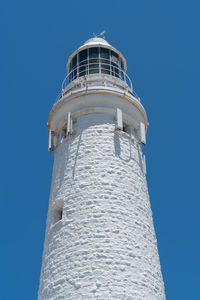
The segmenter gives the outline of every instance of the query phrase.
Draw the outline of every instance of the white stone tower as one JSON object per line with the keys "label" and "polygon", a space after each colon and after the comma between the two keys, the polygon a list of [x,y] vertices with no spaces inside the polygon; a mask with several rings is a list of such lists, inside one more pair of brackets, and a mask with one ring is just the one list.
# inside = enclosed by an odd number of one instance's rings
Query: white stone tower
{"label": "white stone tower", "polygon": [[145,300],[165,300],[165,295],[149,198],[146,181],[146,173],[145,158],[142,152],[148,123],[146,113],[139,99],[133,91],[131,82],[126,74],[126,61],[122,54],[100,37],[96,37],[89,40],[71,55],[67,63],[68,76],[63,83],[61,97],[54,105],[50,113],[48,122],[49,134],[49,150],[55,152],[55,157],[48,213],[38,300],[59,300],[63,299],[78,300]]}

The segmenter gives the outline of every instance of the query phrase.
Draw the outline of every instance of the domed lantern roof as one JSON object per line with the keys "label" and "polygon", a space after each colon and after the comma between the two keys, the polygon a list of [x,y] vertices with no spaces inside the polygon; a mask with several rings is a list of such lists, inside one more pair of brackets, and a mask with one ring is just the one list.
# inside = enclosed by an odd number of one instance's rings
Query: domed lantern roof
{"label": "domed lantern roof", "polygon": [[127,67],[126,60],[122,54],[116,49],[108,43],[105,39],[98,37],[93,37],[88,40],[80,47],[75,51],[74,50],[73,54],[69,57],[67,65],[67,70],[69,73],[69,67],[72,60],[76,54],[82,50],[93,47],[100,47],[109,49],[113,51],[117,54],[118,54],[122,61],[124,66],[124,70],[126,73]]}
{"label": "domed lantern roof", "polygon": [[82,76],[96,73],[100,73],[114,76],[124,80],[124,72],[126,72],[127,68],[126,60],[122,54],[116,49],[108,43],[105,39],[99,37],[95,37],[88,40],[71,55],[68,60],[67,66],[67,70],[69,74],[69,80],[71,81],[77,78]]}
{"label": "domed lantern roof", "polygon": [[104,39],[99,37],[95,37],[91,38],[84,43],[85,44],[80,47],[81,48],[86,45],[91,45],[92,43],[92,45],[96,43],[99,44],[101,44],[110,46],[108,42]]}

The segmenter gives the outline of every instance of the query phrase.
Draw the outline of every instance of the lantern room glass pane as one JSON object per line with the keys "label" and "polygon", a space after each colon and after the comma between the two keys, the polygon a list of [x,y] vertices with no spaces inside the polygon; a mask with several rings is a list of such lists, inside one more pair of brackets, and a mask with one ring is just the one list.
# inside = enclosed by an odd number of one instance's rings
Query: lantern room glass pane
{"label": "lantern room glass pane", "polygon": [[87,62],[88,50],[86,49],[80,52],[79,53],[79,77],[86,75],[87,71]]}
{"label": "lantern room glass pane", "polygon": [[111,70],[112,70],[111,74],[116,77],[119,77],[119,59],[118,54],[114,53],[116,52],[111,51]]}
{"label": "lantern room glass pane", "polygon": [[77,78],[77,56],[76,54],[72,60],[72,64],[71,62],[72,67],[72,71],[71,76],[72,80],[73,80]]}
{"label": "lantern room glass pane", "polygon": [[104,48],[100,48],[100,55],[101,69],[101,73],[106,74],[110,74],[110,51],[108,49]]}
{"label": "lantern room glass pane", "polygon": [[69,82],[71,82],[72,78],[71,70],[72,68],[72,63],[70,63],[69,70]]}
{"label": "lantern room glass pane", "polygon": [[76,54],[72,60],[72,64],[71,62],[72,66],[72,70],[73,69],[77,66],[77,56]]}
{"label": "lantern room glass pane", "polygon": [[121,62],[121,68],[124,72],[124,65],[122,59]]}
{"label": "lantern room glass pane", "polygon": [[120,56],[116,52],[106,48],[100,47],[90,47],[92,48],[85,49],[81,51],[76,55],[73,58],[69,67],[69,83],[78,77],[90,74],[98,73],[111,75],[119,78],[125,81],[124,65],[122,60]]}
{"label": "lantern room glass pane", "polygon": [[93,47],[95,48],[90,48],[89,51],[89,73],[91,74],[95,73],[99,73],[99,48],[97,47]]}
{"label": "lantern room glass pane", "polygon": [[121,62],[121,76],[122,80],[125,80],[124,75],[124,65],[122,59]]}

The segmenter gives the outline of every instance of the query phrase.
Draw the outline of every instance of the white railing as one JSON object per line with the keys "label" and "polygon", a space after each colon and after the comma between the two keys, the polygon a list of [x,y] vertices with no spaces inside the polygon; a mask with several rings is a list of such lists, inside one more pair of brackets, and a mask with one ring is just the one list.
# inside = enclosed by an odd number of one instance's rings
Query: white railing
{"label": "white railing", "polygon": [[[127,90],[135,97],[140,101],[140,99],[136,93],[133,89],[132,83],[129,77],[122,69],[111,63],[105,63],[106,59],[95,59],[99,61],[91,63],[87,60],[87,63],[85,64],[80,63],[73,68],[64,79],[62,83],[62,89],[56,98],[53,108],[59,101],[60,103],[62,96],[73,90],[75,86],[79,85],[83,86],[83,82],[87,82],[88,85],[92,83],[104,82],[108,86],[113,86],[125,88]],[[91,58],[90,61],[95,60]],[[104,76],[103,81],[101,80]]]}
{"label": "white railing", "polygon": [[[62,86],[62,91],[63,89],[64,91],[68,84],[74,80],[83,76],[91,75],[92,74],[96,74],[109,75],[120,79],[125,82],[129,87],[132,91],[133,90],[132,83],[128,75],[119,67],[115,64],[115,65],[107,59],[101,58],[102,59],[90,58],[89,62],[88,60],[88,59],[83,61],[74,67],[68,74],[63,81]],[[96,60],[97,60],[97,62],[90,62]],[[104,62],[107,61],[109,62]]]}

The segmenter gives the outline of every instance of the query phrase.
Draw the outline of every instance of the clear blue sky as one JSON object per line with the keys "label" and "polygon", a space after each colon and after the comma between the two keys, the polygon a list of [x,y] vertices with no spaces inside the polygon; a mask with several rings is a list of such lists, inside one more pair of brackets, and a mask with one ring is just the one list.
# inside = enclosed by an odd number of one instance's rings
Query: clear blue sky
{"label": "clear blue sky", "polygon": [[48,133],[46,124],[49,112],[60,89],[61,83],[66,73],[66,63],[69,55],[94,33],[99,33],[105,29],[108,42],[122,52],[128,62],[128,74],[132,79],[134,87],[147,111],[150,123],[145,150],[148,170],[148,182],[162,268],[166,289],[167,299],[172,300],[200,299],[200,258],[199,220],[200,216],[199,149],[199,112],[200,106],[199,91],[200,65],[199,61],[200,47],[199,21],[200,1],[145,1],[138,0],[116,1],[63,1],[41,0],[27,1],[23,0],[13,1],[3,1],[0,10],[1,36],[0,74],[1,90],[1,133],[0,228],[1,232],[0,259],[0,299],[36,300],[40,272],[53,158],[47,151]]}

